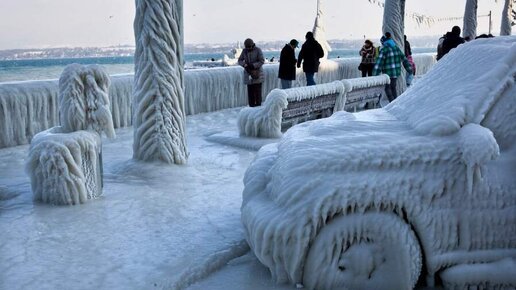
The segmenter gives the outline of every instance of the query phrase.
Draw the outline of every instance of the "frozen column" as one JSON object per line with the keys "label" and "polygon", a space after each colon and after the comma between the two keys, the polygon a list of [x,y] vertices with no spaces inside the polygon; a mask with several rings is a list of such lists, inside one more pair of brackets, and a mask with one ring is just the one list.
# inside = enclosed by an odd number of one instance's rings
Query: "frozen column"
{"label": "frozen column", "polygon": [[476,37],[477,23],[477,4],[478,0],[467,0],[466,2],[464,18],[463,27],[463,37],[472,40]]}
{"label": "frozen column", "polygon": [[322,0],[318,0],[317,5],[317,15],[315,21],[313,30],[314,38],[319,42],[322,47],[324,51],[324,59],[328,59],[328,52],[332,51],[332,50],[326,38],[326,35],[324,21],[323,19],[324,17]]}
{"label": "frozen column", "polygon": [[134,111],[134,133],[133,158],[146,161],[162,161],[168,163],[185,164],[188,156],[185,135],[185,127],[183,71],[183,47],[182,0],[136,0],[136,13],[134,24],[136,47],[135,58],[134,97],[133,107]]}
{"label": "frozen column", "polygon": [[[393,39],[402,52],[404,51],[404,22],[405,4],[405,0],[386,0],[385,3],[383,21],[383,25],[382,29],[383,33],[390,32]],[[405,79],[406,73],[402,68],[402,72],[400,76],[397,81],[397,90],[398,96],[404,92],[406,88],[406,84]]]}
{"label": "frozen column", "polygon": [[504,9],[503,9],[501,26],[500,35],[511,35],[512,33],[512,26],[513,18],[512,14],[513,8],[513,4],[514,0],[505,0]]}
{"label": "frozen column", "polygon": [[101,68],[97,66],[85,66],[74,64],[65,68],[59,80],[59,101],[61,126],[54,127],[39,133],[32,140],[26,169],[30,176],[34,200],[59,205],[73,205],[82,203],[100,196],[102,192],[102,175],[101,140],[100,135],[103,131],[109,137],[114,138],[115,134],[110,110],[108,93],[110,82],[108,74]]}

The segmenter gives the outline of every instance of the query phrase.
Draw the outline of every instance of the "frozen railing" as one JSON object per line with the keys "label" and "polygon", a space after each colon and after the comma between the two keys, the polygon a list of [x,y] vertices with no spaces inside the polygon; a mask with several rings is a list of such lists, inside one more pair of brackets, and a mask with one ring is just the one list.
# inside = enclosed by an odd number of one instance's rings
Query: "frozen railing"
{"label": "frozen railing", "polygon": [[330,116],[337,104],[341,104],[345,103],[345,88],[343,83],[339,81],[335,81],[331,83],[305,87],[293,88],[285,90],[276,89],[269,93],[263,105],[259,107],[247,107],[241,110],[238,119],[239,132],[241,136],[268,138],[276,138],[282,136],[281,129],[288,126],[311,119]]}
{"label": "frozen railing", "polygon": [[[15,146],[29,143],[33,136],[39,132],[59,124],[58,106],[57,102],[58,86],[57,80],[0,83],[0,148]],[[185,110],[187,115],[214,111],[247,105],[247,95],[241,67],[226,67],[221,68],[190,70],[185,71]],[[133,74],[112,76],[109,90],[110,106],[112,114],[114,128],[130,126],[132,122],[132,98]],[[360,58],[327,60],[322,62],[315,81],[320,84],[339,80],[359,77],[360,72],[357,68],[360,62]],[[274,89],[279,87],[278,72],[278,64],[264,65],[265,79],[262,92],[264,96]],[[413,55],[417,66],[418,75],[426,73],[435,62],[435,57],[427,54]],[[302,87],[306,82],[304,74],[299,68],[293,87]]]}

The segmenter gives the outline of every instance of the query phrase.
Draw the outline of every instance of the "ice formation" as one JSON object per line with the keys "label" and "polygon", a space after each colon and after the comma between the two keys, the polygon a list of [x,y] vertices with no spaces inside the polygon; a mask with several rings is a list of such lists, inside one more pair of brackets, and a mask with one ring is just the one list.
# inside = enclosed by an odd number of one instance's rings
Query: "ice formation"
{"label": "ice formation", "polygon": [[[406,0],[386,0],[385,3],[383,20],[382,31],[383,33],[390,32],[394,41],[399,48],[404,52],[404,28],[405,4]],[[397,88],[398,92],[403,92],[406,88],[406,84],[405,80],[406,73],[404,69],[402,69],[401,74],[397,81]],[[419,68],[416,63],[416,67]]]}
{"label": "ice formation", "polygon": [[259,137],[266,138],[277,138],[281,137],[281,125],[282,111],[286,108],[288,103],[287,99],[287,95],[284,90],[279,89],[275,89],[268,95],[263,105],[258,107],[246,107],[240,112],[238,120],[239,130],[241,136]]}
{"label": "ice formation", "polygon": [[[422,274],[428,286],[434,286],[442,269],[459,266],[457,271],[448,272],[443,279],[463,285],[504,285],[511,289],[515,288],[510,273],[516,272],[516,181],[513,174],[516,170],[516,37],[500,37],[494,39],[473,41],[458,47],[397,99],[385,108],[354,113],[336,113],[329,118],[302,123],[289,129],[278,143],[263,146],[246,172],[241,211],[247,239],[255,255],[267,267],[278,282],[301,283],[308,289],[412,289]],[[484,275],[466,281],[474,275],[469,271],[482,263],[496,263],[503,259],[510,259],[504,264],[509,267],[488,278]]]}
{"label": "ice formation", "polygon": [[108,96],[110,81],[109,75],[99,66],[85,66],[73,63],[65,68],[59,80],[59,112],[61,125],[39,133],[32,140],[26,170],[30,176],[34,200],[59,205],[73,205],[83,203],[88,199],[94,199],[102,194],[102,177],[101,142],[100,135],[103,131],[109,138],[114,138],[115,134]]}
{"label": "ice formation", "polygon": [[[29,143],[31,138],[37,133],[49,128],[59,125],[58,104],[58,81],[52,80],[8,83],[0,83],[0,148],[15,146]],[[226,67],[221,68],[185,70],[185,110],[187,115],[209,112],[230,108],[246,106],[247,102],[246,87],[243,81],[243,70],[239,67]],[[109,89],[110,106],[114,128],[131,126],[133,116],[132,100],[133,84],[133,75],[118,75],[111,77],[111,85]],[[360,77],[357,67],[361,61],[359,57],[349,59],[335,59],[322,61],[317,78],[317,83],[326,83],[338,80]],[[278,69],[278,64],[264,65],[264,76],[263,91],[265,95],[280,85],[277,77]],[[420,75],[425,73],[435,64],[435,56],[427,54],[413,55]],[[298,70],[296,79],[293,83],[294,87],[301,87],[307,84],[302,70]]]}
{"label": "ice formation", "polygon": [[314,99],[320,96],[338,93],[335,106],[335,110],[343,110],[345,102],[345,89],[343,83],[339,81],[335,81],[331,83],[285,90],[275,89],[268,95],[266,101],[263,106],[254,108],[245,108],[240,112],[238,121],[240,136],[267,138],[278,138],[282,136],[281,130],[282,118],[282,111],[287,108],[289,101],[298,101],[302,99]]}
{"label": "ice formation", "polygon": [[133,158],[148,161],[158,160],[168,163],[182,164],[186,163],[188,155],[186,143],[185,128],[185,108],[183,62],[183,51],[182,0],[161,0],[157,1],[147,0],[137,0],[134,25],[136,44],[135,58],[134,95],[134,133]]}
{"label": "ice formation", "polygon": [[477,30],[477,14],[478,0],[466,0],[466,4],[465,9],[463,23],[463,36],[464,38],[475,39]]}
{"label": "ice formation", "polygon": [[319,43],[322,47],[324,52],[324,59],[328,59],[328,52],[332,51],[331,47],[328,42],[326,38],[326,31],[324,23],[323,0],[318,0],[317,3],[317,14],[314,25],[313,30],[314,37]]}
{"label": "ice formation", "polygon": [[115,138],[115,133],[110,108],[109,95],[110,77],[101,66],[93,65],[85,66],[78,64],[71,64],[65,68],[59,80],[59,103],[60,121],[63,132],[67,133],[82,130],[93,130],[100,134],[103,132],[110,138]]}
{"label": "ice formation", "polygon": [[261,107],[251,108],[245,108],[240,112],[238,123],[240,136],[264,138],[278,138],[282,136],[281,129],[283,114],[283,110],[286,109],[289,102],[311,99],[332,94],[337,94],[333,112],[342,111],[346,109],[347,101],[347,93],[356,90],[381,86],[382,88],[391,81],[387,74],[373,77],[348,79],[320,85],[283,90],[275,89],[268,95],[265,103]]}
{"label": "ice formation", "polygon": [[84,203],[89,199],[93,199],[101,195],[102,191],[101,162],[100,156],[101,150],[101,142],[100,137],[96,132],[88,131],[67,132],[61,127],[55,127],[39,133],[32,139],[26,170],[30,177],[34,200],[57,205],[74,205]]}
{"label": "ice formation", "polygon": [[512,33],[512,27],[514,20],[515,22],[512,12],[513,14],[513,6],[515,1],[513,0],[505,0],[504,8],[502,14],[500,35],[502,36],[511,35]]}

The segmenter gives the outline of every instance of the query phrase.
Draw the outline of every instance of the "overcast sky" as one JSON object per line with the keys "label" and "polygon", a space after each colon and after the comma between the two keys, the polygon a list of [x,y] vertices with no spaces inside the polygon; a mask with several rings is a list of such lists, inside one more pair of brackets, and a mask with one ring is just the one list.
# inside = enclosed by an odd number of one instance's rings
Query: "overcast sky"
{"label": "overcast sky", "polygon": [[[0,0],[0,49],[57,47],[64,46],[104,46],[134,44],[134,38],[132,26],[135,10],[134,0]],[[316,13],[316,0],[184,0],[185,43],[232,43],[250,37],[257,41],[303,39],[305,32],[312,29]],[[364,36],[375,39],[380,38],[383,10],[365,0],[324,0],[325,24],[328,39],[360,38]],[[406,11],[438,17],[463,16],[465,0],[407,0]],[[406,19],[406,34],[410,36],[443,34],[454,25],[462,25],[462,21],[438,23],[430,27],[424,26],[418,27],[414,21]],[[493,10],[493,34],[498,34],[500,27],[500,17],[503,1],[479,0],[478,15],[487,14],[489,10]],[[478,34],[487,32],[488,28],[487,18],[479,18]]]}

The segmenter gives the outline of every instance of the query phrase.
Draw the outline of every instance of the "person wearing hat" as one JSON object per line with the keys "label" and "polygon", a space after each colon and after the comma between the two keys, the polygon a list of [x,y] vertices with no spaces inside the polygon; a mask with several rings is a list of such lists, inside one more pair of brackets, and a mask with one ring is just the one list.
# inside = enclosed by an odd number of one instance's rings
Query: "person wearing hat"
{"label": "person wearing hat", "polygon": [[248,102],[250,107],[260,106],[262,99],[262,84],[264,80],[263,69],[262,67],[265,61],[262,50],[256,46],[252,39],[248,38],[244,42],[245,47],[240,56],[238,60],[238,64],[244,68],[244,82],[247,86],[248,96]]}
{"label": "person wearing hat", "polygon": [[281,89],[287,89],[292,87],[292,81],[296,79],[296,63],[297,61],[295,57],[295,50],[298,46],[298,42],[296,39],[292,39],[289,44],[288,42],[281,51],[279,63],[279,70],[278,77],[281,82]]}
{"label": "person wearing hat", "polygon": [[319,61],[320,58],[324,57],[324,51],[319,43],[315,39],[313,34],[310,30],[309,32],[307,32],[305,37],[306,41],[302,46],[298,56],[297,65],[298,69],[303,62],[303,70],[305,74],[307,82],[307,86],[315,85],[316,83],[314,77],[315,73],[317,73],[320,62]]}

